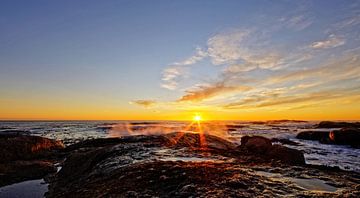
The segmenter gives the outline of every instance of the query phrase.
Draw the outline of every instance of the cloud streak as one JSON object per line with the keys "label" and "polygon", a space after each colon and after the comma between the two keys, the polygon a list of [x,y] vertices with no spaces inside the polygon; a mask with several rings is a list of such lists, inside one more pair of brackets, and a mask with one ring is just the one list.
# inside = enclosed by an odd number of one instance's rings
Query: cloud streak
{"label": "cloud streak", "polygon": [[135,101],[131,101],[130,104],[134,104],[147,108],[154,106],[156,103],[156,101],[152,100],[133,100]]}
{"label": "cloud streak", "polygon": [[186,91],[186,94],[179,99],[178,102],[199,102],[205,100],[210,99],[218,95],[230,93],[232,92],[247,91],[251,89],[250,87],[242,86],[227,86],[223,83],[218,83],[210,85],[196,87],[198,88],[194,90],[190,90]]}
{"label": "cloud streak", "polygon": [[344,45],[346,40],[333,34],[331,34],[328,38],[328,39],[320,41],[314,42],[311,44],[311,48],[316,49],[324,49],[333,48]]}
{"label": "cloud streak", "polygon": [[188,67],[200,61],[206,57],[207,56],[207,52],[202,50],[201,48],[197,47],[194,55],[182,61],[173,63],[169,66],[163,70],[161,87],[166,88],[164,89],[175,90],[178,86],[179,82],[184,76]]}

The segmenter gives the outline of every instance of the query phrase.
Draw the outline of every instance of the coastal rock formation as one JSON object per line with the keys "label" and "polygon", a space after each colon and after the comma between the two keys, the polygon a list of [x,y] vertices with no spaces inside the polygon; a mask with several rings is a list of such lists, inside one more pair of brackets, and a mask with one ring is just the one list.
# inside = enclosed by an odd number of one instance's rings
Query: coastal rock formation
{"label": "coastal rock formation", "polygon": [[298,133],[296,137],[296,138],[306,140],[314,140],[321,141],[323,142],[328,141],[329,137],[329,131],[303,131],[299,133]]}
{"label": "coastal rock formation", "polygon": [[244,136],[241,140],[241,144],[239,147],[240,149],[244,149],[249,152],[259,155],[261,155],[265,158],[269,159],[273,159],[282,161],[284,163],[296,165],[303,165],[305,164],[305,160],[302,152],[295,149],[292,149],[284,146],[278,145],[272,145],[272,140],[259,136]]}
{"label": "coastal rock formation", "polygon": [[340,130],[328,131],[304,131],[299,133],[296,137],[299,139],[312,140],[316,140],[320,142],[320,143],[329,144],[345,145],[349,145],[355,148],[359,148],[360,146],[360,129],[354,128],[344,128]]}
{"label": "coastal rock formation", "polygon": [[65,148],[62,142],[53,140],[46,138],[41,137],[33,136],[10,134],[4,134],[0,136],[0,186],[8,185],[13,183],[31,179],[37,179],[42,178],[47,174],[56,172],[56,169],[54,165],[54,161],[57,156],[56,154],[58,150]]}
{"label": "coastal rock formation", "polygon": [[56,168],[53,164],[54,162],[50,161],[40,160],[34,160],[32,161],[14,161],[6,163],[0,163],[0,186],[3,186],[27,180],[38,179],[42,178],[51,173],[55,173],[57,169]]}
{"label": "coastal rock formation", "polygon": [[[94,140],[94,148],[90,146],[92,140],[74,146],[59,172],[50,180],[49,191],[45,196],[50,197],[197,197],[252,197],[260,196],[271,197],[286,196],[301,197],[356,196],[360,195],[360,189],[357,185],[359,181],[354,173],[348,174],[339,170],[334,171],[325,168],[321,169],[313,165],[311,166],[304,165],[302,160],[298,161],[302,156],[298,156],[301,152],[278,145],[271,145],[271,141],[265,138],[255,137],[248,137],[243,140],[248,147],[238,147],[234,144],[216,136],[192,133],[171,133],[164,135],[142,136],[134,136],[108,140]],[[285,159],[301,166],[293,166],[288,163],[282,163]],[[262,150],[248,151],[252,148],[261,148],[260,145],[268,149]],[[322,179],[332,185],[322,184],[322,180],[312,180],[313,177]],[[309,185],[305,183],[310,181],[312,189],[306,189]],[[340,192],[336,192],[338,186],[342,188]]]}
{"label": "coastal rock formation", "polygon": [[327,121],[323,121],[319,123],[316,127],[317,128],[360,128],[360,122],[337,122]]}
{"label": "coastal rock formation", "polygon": [[261,136],[245,136],[241,138],[241,148],[244,148],[251,152],[253,152],[259,154],[264,154],[271,148],[272,144],[271,140]]}
{"label": "coastal rock formation", "polygon": [[304,156],[302,152],[298,150],[279,145],[272,145],[270,149],[266,152],[266,156],[272,159],[277,159],[285,163],[295,165],[303,165],[305,164],[305,160]]}
{"label": "coastal rock formation", "polygon": [[352,128],[343,128],[343,129],[335,131],[331,131],[329,134],[329,138],[331,143],[342,145],[351,145],[351,146],[359,148],[360,146],[360,129]]}
{"label": "coastal rock formation", "polygon": [[57,141],[42,137],[35,136],[17,135],[0,135],[0,150],[4,152],[0,152],[0,163],[12,161],[17,160],[26,160],[35,159],[48,156],[52,154],[52,151],[61,149],[65,148],[61,141]]}

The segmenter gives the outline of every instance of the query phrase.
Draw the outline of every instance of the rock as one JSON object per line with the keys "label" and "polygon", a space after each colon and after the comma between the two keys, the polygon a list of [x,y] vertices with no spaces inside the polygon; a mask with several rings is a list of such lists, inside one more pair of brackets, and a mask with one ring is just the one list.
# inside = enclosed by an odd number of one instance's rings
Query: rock
{"label": "rock", "polygon": [[296,138],[300,139],[311,140],[316,140],[324,144],[333,144],[344,145],[348,145],[352,146],[356,148],[360,147],[360,129],[354,128],[344,128],[340,130],[329,131],[331,132],[321,131],[304,131],[297,134]]}
{"label": "rock", "polygon": [[76,150],[82,148],[94,148],[101,147],[118,144],[123,142],[125,141],[121,138],[98,138],[96,139],[90,139],[79,142],[68,146],[63,150],[66,152],[68,152]]}
{"label": "rock", "polygon": [[274,159],[277,159],[285,163],[293,165],[305,165],[305,159],[303,154],[301,151],[283,146],[279,145],[273,145],[266,153],[267,157]]}
{"label": "rock", "polygon": [[[333,178],[325,180],[329,182],[333,180],[341,183],[345,190],[351,190],[358,182],[356,175],[349,179],[353,175],[343,172],[328,170],[324,173],[315,167],[301,166],[294,167],[290,165],[304,165],[304,159],[300,151],[277,145],[272,145],[269,139],[261,137],[246,137],[242,140],[243,144],[238,150],[233,150],[234,144],[216,136],[204,135],[209,148],[203,149],[198,134],[172,133],[173,134],[146,136],[137,136],[121,138],[117,144],[95,144],[100,146],[84,152],[78,149],[74,150],[64,163],[61,170],[50,180],[49,191],[45,197],[51,198],[58,197],[257,197],[262,196],[266,197],[281,196],[305,197],[309,191],[302,189],[288,181],[274,180],[256,172],[265,170],[290,177],[295,176],[321,178],[329,175]],[[245,152],[247,145],[264,145],[266,152],[255,153]],[[353,191],[357,196],[359,191]],[[86,145],[90,148],[90,141]]]}
{"label": "rock", "polygon": [[51,151],[65,148],[61,141],[57,141],[42,137],[35,136],[17,135],[0,135],[0,163],[5,163],[10,161],[19,160],[24,160],[35,159],[51,155]]}
{"label": "rock", "polygon": [[327,121],[323,121],[321,122],[315,126],[317,127],[315,128],[360,128],[360,122],[337,122]]}
{"label": "rock", "polygon": [[329,137],[329,132],[327,131],[304,131],[297,134],[296,138],[300,139],[309,140],[318,140],[318,141],[322,140],[323,142],[328,141]]}
{"label": "rock", "polygon": [[50,173],[54,173],[56,172],[56,168],[53,164],[52,162],[46,161],[40,161],[36,160],[34,161],[15,161],[8,163],[0,163],[0,186],[3,186],[27,180],[39,179],[42,178]]}
{"label": "rock", "polygon": [[241,147],[246,149],[251,152],[259,154],[263,154],[268,150],[269,150],[272,145],[272,144],[271,140],[261,136],[245,136],[241,138]]}
{"label": "rock", "polygon": [[191,133],[178,132],[176,133],[171,133],[164,135],[168,140],[170,144],[170,145],[167,146],[172,146],[189,147],[197,149],[205,149],[224,150],[231,151],[235,149],[236,145],[222,138],[215,136],[207,134]]}
{"label": "rock", "polygon": [[336,131],[331,131],[329,134],[329,138],[331,142],[331,143],[335,144],[344,145],[349,145],[358,148],[360,147],[360,130],[355,128],[343,128],[343,129]]}
{"label": "rock", "polygon": [[261,136],[244,136],[241,140],[241,144],[240,149],[245,149],[250,152],[261,156],[266,159],[273,159],[282,161],[284,163],[294,165],[305,165],[305,160],[302,152],[298,150],[285,147],[286,146],[276,145],[272,145],[272,140],[266,138]]}

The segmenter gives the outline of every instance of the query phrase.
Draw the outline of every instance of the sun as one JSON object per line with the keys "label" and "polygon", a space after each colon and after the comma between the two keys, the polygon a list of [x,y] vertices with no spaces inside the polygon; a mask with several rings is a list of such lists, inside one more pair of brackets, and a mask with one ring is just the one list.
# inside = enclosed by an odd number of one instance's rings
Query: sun
{"label": "sun", "polygon": [[193,118],[194,121],[201,121],[202,119],[203,118],[199,115],[195,115]]}

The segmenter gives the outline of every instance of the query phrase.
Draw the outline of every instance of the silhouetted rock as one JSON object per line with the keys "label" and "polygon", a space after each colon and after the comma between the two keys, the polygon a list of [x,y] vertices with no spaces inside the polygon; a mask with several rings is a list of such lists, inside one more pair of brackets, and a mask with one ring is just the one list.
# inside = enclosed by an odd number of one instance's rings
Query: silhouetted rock
{"label": "silhouetted rock", "polygon": [[241,138],[241,147],[246,149],[251,152],[253,152],[259,154],[263,154],[267,151],[269,150],[272,145],[272,144],[271,140],[261,136],[245,136]]}
{"label": "silhouetted rock", "polygon": [[330,143],[342,145],[351,145],[351,146],[359,148],[360,146],[360,129],[352,128],[343,128],[343,129],[336,131],[331,131],[329,134]]}
{"label": "silhouetted rock", "polygon": [[329,131],[331,132],[323,131],[304,131],[299,133],[296,137],[299,139],[312,140],[316,140],[324,144],[329,144],[348,145],[352,146],[359,149],[360,145],[360,129],[354,128],[344,128],[340,130]]}
{"label": "silhouetted rock", "polygon": [[320,140],[326,141],[324,140],[328,141],[329,137],[329,132],[327,131],[304,131],[299,133],[298,133],[296,137],[296,138],[300,139],[309,140],[315,140],[322,141]]}
{"label": "silhouetted rock", "polygon": [[272,140],[269,139],[261,136],[244,136],[241,140],[241,144],[238,148],[241,150],[244,149],[249,152],[254,154],[259,155],[266,159],[273,159],[282,161],[283,163],[295,165],[303,165],[305,164],[305,160],[302,152],[295,149],[292,149],[284,146],[278,145],[272,145]]}
{"label": "silhouetted rock", "polygon": [[167,138],[171,146],[172,145],[183,147],[187,147],[203,149],[228,150],[227,151],[235,150],[236,146],[236,145],[226,140],[216,136],[206,134],[190,133],[179,132],[175,133],[170,133],[163,136]]}
{"label": "silhouetted rock", "polygon": [[0,186],[3,186],[27,180],[40,179],[47,175],[51,173],[55,173],[57,169],[56,168],[53,164],[53,162],[45,161],[41,161],[35,160],[33,161],[14,161],[7,163],[0,163]]}
{"label": "silhouetted rock", "polygon": [[317,128],[360,128],[360,122],[339,122],[327,121],[323,121],[319,123],[316,127]]}
{"label": "silhouetted rock", "polygon": [[[135,136],[113,139],[108,142],[104,140],[94,141],[88,141],[82,145],[78,144],[77,149],[73,150],[64,163],[61,170],[50,180],[49,191],[45,196],[50,197],[197,197],[252,197],[265,196],[270,197],[283,196],[304,197],[310,193],[286,181],[273,180],[256,171],[276,171],[276,175],[282,173],[288,177],[318,177],[325,178],[330,170],[323,171],[312,167],[306,168],[302,152],[279,145],[272,145],[269,139],[261,137],[246,137],[242,140],[244,144],[236,149],[234,144],[219,137],[194,133],[170,133],[172,134],[145,136]],[[348,195],[348,193],[359,194],[359,190],[353,189],[357,185],[356,180],[346,180],[343,173],[338,173],[334,171],[328,181],[335,180],[345,186],[340,195]],[[97,145],[91,150],[81,151],[81,146],[91,147],[91,145]],[[293,167],[288,164],[303,166]],[[251,152],[247,149],[256,148]],[[207,140],[204,144],[202,137]]]}
{"label": "silhouetted rock", "polygon": [[10,161],[19,160],[24,160],[35,159],[51,155],[53,150],[63,149],[64,147],[61,141],[57,141],[42,137],[35,136],[13,135],[0,135],[0,163],[5,163]]}
{"label": "silhouetted rock", "polygon": [[301,151],[283,146],[279,145],[274,145],[266,152],[266,156],[272,159],[277,159],[285,163],[295,165],[305,165],[305,159],[303,154]]}

